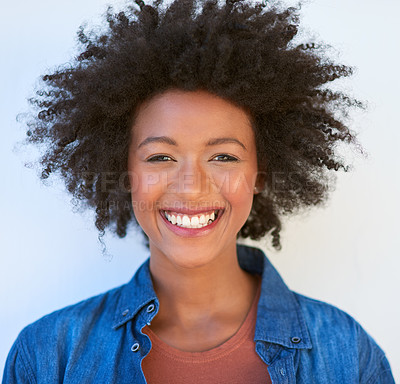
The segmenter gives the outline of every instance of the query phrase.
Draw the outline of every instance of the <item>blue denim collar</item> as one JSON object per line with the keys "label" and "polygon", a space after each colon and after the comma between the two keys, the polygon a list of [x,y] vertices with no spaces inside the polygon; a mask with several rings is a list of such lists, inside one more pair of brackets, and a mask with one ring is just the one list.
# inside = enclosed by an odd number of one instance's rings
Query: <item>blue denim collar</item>
{"label": "blue denim collar", "polygon": [[158,305],[158,299],[154,290],[149,266],[150,258],[147,258],[145,262],[141,265],[129,283],[123,286],[122,286],[119,298],[118,299],[116,313],[114,319],[113,328],[116,329],[134,318],[142,308],[154,300]]}
{"label": "blue denim collar", "polygon": [[303,349],[312,349],[311,339],[307,327],[303,313],[294,293],[288,288],[279,274],[265,255],[260,249],[238,245],[238,258],[241,268],[251,273],[256,273],[262,275],[261,293],[258,305],[256,328],[254,340],[258,340],[278,344],[288,348]]}
{"label": "blue denim collar", "polygon": [[[303,349],[312,349],[311,341],[304,317],[295,295],[286,285],[276,270],[265,255],[260,249],[238,244],[237,249],[238,261],[242,269],[254,274],[262,275],[261,293],[258,305],[256,328],[254,340],[278,344],[288,348]],[[113,327],[115,329],[132,320],[144,306],[146,306],[153,301],[158,309],[159,302],[154,290],[149,267],[149,257],[137,271],[131,281],[122,287],[117,304]]]}

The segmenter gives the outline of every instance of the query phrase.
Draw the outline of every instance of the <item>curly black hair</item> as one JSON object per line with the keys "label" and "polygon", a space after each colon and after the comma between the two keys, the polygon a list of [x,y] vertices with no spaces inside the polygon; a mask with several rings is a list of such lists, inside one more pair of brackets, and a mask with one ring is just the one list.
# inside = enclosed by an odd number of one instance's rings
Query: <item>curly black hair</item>
{"label": "curly black hair", "polygon": [[202,89],[244,108],[250,114],[256,139],[258,166],[264,177],[264,191],[255,195],[251,213],[236,237],[258,239],[270,233],[273,247],[280,249],[281,216],[297,212],[301,208],[319,205],[326,201],[333,179],[330,170],[349,169],[337,152],[338,143],[358,145],[355,135],[345,123],[350,107],[364,107],[361,102],[340,91],[335,91],[327,85],[336,79],[351,76],[353,68],[337,64],[327,57],[327,45],[311,42],[295,43],[299,28],[299,6],[288,8],[276,3],[227,0],[225,4],[215,0],[176,0],[169,4],[163,4],[163,0],[154,0],[150,6],[139,0],[118,14],[109,6],[105,16],[108,25],[101,30],[88,32],[82,27],[78,30],[79,54],[70,62],[43,76],[37,95],[29,100],[36,112],[27,119],[27,143],[40,145],[45,149],[38,163],[42,180],[55,173],[61,177],[78,208],[94,208],[96,215],[95,223],[101,239],[107,227],[120,237],[125,237],[130,223],[138,225],[133,212],[129,189],[122,180],[127,171],[128,150],[135,112],[144,101],[170,89],[193,91]]}

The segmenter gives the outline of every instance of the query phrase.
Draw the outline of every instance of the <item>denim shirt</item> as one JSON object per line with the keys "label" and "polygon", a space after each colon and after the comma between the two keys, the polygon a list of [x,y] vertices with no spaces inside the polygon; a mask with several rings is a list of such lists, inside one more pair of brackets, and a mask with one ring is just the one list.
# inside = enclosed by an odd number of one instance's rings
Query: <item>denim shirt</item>
{"label": "denim shirt", "polygon": [[[153,320],[159,308],[159,301],[154,291],[147,258],[128,284],[50,314],[23,329],[11,349],[5,367],[3,384],[22,383],[136,383],[141,384],[146,382],[141,366],[142,359],[148,354],[151,348],[150,338],[140,331]],[[302,383],[349,384],[353,383],[384,384],[395,383],[389,365],[384,353],[376,343],[351,316],[331,305],[305,297],[290,290],[261,250],[237,244],[238,261],[242,269],[262,276],[261,294],[258,305],[256,327],[254,339],[256,352],[266,364],[273,384]]]}

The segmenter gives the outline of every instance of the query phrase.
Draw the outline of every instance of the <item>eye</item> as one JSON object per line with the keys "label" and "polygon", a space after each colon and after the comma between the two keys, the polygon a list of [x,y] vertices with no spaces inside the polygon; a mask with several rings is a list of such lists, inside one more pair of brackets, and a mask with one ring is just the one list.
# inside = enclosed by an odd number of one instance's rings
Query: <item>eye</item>
{"label": "eye", "polygon": [[215,155],[214,159],[221,158],[221,159],[217,161],[225,162],[235,162],[239,161],[238,159],[232,156],[225,154],[220,154],[216,156]]}
{"label": "eye", "polygon": [[165,162],[169,160],[172,160],[172,158],[166,155],[156,155],[147,159],[147,162]]}

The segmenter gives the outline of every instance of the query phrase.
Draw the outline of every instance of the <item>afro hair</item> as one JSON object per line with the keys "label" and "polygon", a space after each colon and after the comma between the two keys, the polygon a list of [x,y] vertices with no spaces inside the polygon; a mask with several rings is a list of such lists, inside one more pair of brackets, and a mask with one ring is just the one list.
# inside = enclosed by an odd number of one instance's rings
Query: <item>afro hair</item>
{"label": "afro hair", "polygon": [[361,102],[329,87],[329,82],[352,75],[353,68],[332,62],[326,55],[327,45],[311,42],[295,43],[299,28],[299,7],[284,7],[280,4],[228,0],[225,4],[218,1],[176,0],[169,4],[154,0],[150,6],[138,1],[117,14],[111,7],[106,11],[104,29],[87,31],[81,27],[78,32],[79,52],[70,62],[43,76],[35,97],[29,100],[35,112],[27,118],[27,142],[44,148],[39,163],[42,180],[55,173],[62,179],[78,207],[93,209],[100,240],[107,228],[121,237],[126,236],[129,224],[138,224],[135,218],[128,188],[121,180],[127,171],[128,151],[135,112],[144,101],[170,89],[192,91],[203,89],[248,110],[255,133],[259,171],[265,175],[263,192],[255,195],[251,213],[236,237],[258,239],[270,234],[273,247],[280,249],[281,216],[325,202],[333,179],[330,171],[349,170],[337,152],[338,143],[358,144],[355,135],[345,123],[350,107],[363,107]]}

